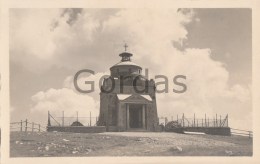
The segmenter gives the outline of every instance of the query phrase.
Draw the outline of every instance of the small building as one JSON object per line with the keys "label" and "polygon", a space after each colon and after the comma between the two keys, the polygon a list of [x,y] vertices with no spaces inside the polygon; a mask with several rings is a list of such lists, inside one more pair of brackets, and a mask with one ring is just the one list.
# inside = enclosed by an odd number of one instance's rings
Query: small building
{"label": "small building", "polygon": [[98,123],[97,125],[106,126],[107,131],[158,131],[158,120],[156,100],[155,89],[155,83],[153,79],[149,80],[141,74],[142,72],[142,67],[132,62],[131,57],[134,55],[128,52],[124,52],[118,55],[122,58],[121,61],[110,68],[110,77],[104,79],[101,87],[100,98],[100,113]]}

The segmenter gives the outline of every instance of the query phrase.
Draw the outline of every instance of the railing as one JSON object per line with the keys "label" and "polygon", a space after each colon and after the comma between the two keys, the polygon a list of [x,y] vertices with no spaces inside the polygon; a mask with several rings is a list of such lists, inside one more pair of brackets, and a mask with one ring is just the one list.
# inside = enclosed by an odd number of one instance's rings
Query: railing
{"label": "railing", "polygon": [[62,126],[60,127],[67,126],[97,126],[98,118],[99,117],[92,116],[90,111],[89,116],[77,116],[79,115],[78,111],[76,111],[74,116],[65,116],[64,110],[63,112],[62,110],[61,116],[57,116],[53,115],[48,111],[48,126]]}
{"label": "railing", "polygon": [[253,138],[253,132],[251,131],[244,130],[231,128],[231,133],[232,135],[247,136],[250,138]]}
{"label": "railing", "polygon": [[10,130],[13,131],[21,131],[21,132],[23,131],[28,132],[30,131],[35,132],[33,131],[38,132],[42,132],[47,130],[39,124],[33,122],[29,122],[27,119],[24,121],[21,120],[20,122],[11,122],[10,125]]}
{"label": "railing", "polygon": [[172,117],[172,121],[168,121],[168,118],[166,117],[159,117],[159,122],[163,121],[163,124],[164,126],[168,124],[166,123],[170,123],[174,124],[179,127],[228,127],[228,115],[224,116],[226,117],[221,117],[221,115],[217,115],[217,114],[211,118],[207,117],[206,113],[204,117],[205,118],[201,118],[195,117],[195,113],[193,117],[194,118],[188,118],[184,116],[184,114],[180,117],[178,117],[178,114],[176,120],[173,119],[173,117]]}

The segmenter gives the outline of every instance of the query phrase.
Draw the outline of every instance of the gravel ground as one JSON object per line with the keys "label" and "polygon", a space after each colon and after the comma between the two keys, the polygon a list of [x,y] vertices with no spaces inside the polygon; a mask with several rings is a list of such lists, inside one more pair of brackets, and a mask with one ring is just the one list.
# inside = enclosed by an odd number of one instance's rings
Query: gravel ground
{"label": "gravel ground", "polygon": [[56,156],[252,156],[252,139],[247,137],[235,136],[223,136],[201,135],[196,135],[172,133],[134,132],[109,132],[96,134],[78,133],[45,132],[38,133],[27,132],[29,133],[21,132],[11,132],[10,149],[10,153],[11,157],[33,157]]}

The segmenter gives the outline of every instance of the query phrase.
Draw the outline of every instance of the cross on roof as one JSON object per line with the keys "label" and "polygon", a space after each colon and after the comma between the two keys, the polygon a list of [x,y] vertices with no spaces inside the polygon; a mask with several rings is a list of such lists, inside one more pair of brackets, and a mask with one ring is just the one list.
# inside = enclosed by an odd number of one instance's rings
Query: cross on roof
{"label": "cross on roof", "polygon": [[125,46],[124,44],[125,51],[127,51],[128,46],[125,42]]}

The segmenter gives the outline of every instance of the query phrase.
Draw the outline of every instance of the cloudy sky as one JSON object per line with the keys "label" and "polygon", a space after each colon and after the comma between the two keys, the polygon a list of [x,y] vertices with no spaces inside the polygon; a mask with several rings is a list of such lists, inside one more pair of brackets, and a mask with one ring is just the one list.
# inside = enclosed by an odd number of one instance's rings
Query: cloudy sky
{"label": "cloudy sky", "polygon": [[[251,62],[252,58],[251,39],[251,9],[246,9],[10,9],[10,68],[11,120],[16,121],[27,118],[33,121],[47,124],[47,110],[56,115],[61,115],[61,111],[65,111],[65,116],[73,116],[78,110],[80,116],[87,116],[91,110],[94,116],[98,116],[99,110],[99,94],[98,83],[101,76],[109,73],[109,68],[120,60],[118,54],[123,51],[123,45],[126,41],[129,46],[128,50],[134,54],[133,61],[143,67],[149,69],[149,78],[154,78],[155,74],[166,75],[169,79],[169,93],[157,94],[158,116],[174,116],[184,113],[188,117],[192,117],[194,113],[202,118],[206,112],[211,119],[216,113],[223,116],[229,114],[229,123],[232,128],[252,129],[251,84]],[[81,84],[86,80],[95,80],[95,92],[88,94],[81,94],[75,91],[72,81],[74,74],[81,69],[92,69],[97,74],[82,77]],[[173,77],[181,74],[187,77],[185,83],[188,87],[187,92],[180,94],[173,93],[172,89],[176,87],[172,81]]]}

